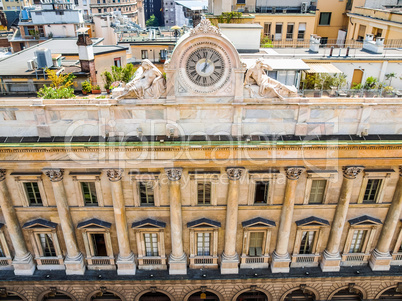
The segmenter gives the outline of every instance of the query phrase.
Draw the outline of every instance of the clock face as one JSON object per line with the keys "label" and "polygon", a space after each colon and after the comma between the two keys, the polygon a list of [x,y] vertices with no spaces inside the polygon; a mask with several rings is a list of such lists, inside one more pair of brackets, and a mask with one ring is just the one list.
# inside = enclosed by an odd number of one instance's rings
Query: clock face
{"label": "clock face", "polygon": [[220,53],[215,50],[211,48],[200,48],[191,53],[187,61],[186,67],[186,71],[187,75],[192,82],[197,85],[206,87],[211,86],[218,82],[222,77],[224,73],[224,61]]}

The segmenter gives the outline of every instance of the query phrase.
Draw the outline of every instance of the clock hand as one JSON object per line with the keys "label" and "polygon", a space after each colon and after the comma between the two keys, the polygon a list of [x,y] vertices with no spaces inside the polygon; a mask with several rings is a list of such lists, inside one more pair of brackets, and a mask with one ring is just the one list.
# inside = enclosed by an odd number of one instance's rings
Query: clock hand
{"label": "clock hand", "polygon": [[205,61],[204,66],[201,71],[201,72],[205,73],[206,72],[206,68],[207,68],[209,64],[208,65],[207,61]]}

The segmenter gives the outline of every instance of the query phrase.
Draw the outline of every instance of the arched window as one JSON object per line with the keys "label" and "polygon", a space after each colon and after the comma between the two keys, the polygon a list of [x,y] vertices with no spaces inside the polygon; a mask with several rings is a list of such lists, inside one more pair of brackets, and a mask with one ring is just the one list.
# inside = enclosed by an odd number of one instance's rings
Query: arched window
{"label": "arched window", "polygon": [[241,295],[237,297],[236,301],[268,301],[268,299],[266,295],[262,292],[258,291],[248,291],[250,292],[245,292],[241,294]]}
{"label": "arched window", "polygon": [[7,292],[0,292],[0,300],[5,301],[14,301],[19,300],[23,301],[23,299],[16,294],[15,293]]}
{"label": "arched window", "polygon": [[347,288],[337,292],[332,298],[331,300],[346,301],[360,301],[363,299],[363,295],[362,294],[359,290],[351,288]]}
{"label": "arched window", "polygon": [[381,300],[402,300],[402,292],[397,291],[397,287],[389,289],[382,293],[380,297],[378,298]]}
{"label": "arched window", "polygon": [[285,297],[284,301],[295,301],[293,300],[302,301],[315,301],[316,299],[316,298],[313,292],[312,292],[307,289],[299,289],[291,292]]}
{"label": "arched window", "polygon": [[139,301],[171,301],[169,297],[164,294],[159,292],[155,292],[155,293],[150,292],[143,295],[139,298]]}
{"label": "arched window", "polygon": [[200,291],[193,294],[189,297],[188,301],[217,301],[221,300],[219,298],[216,294],[207,291],[203,292]]}
{"label": "arched window", "polygon": [[42,301],[51,301],[55,300],[60,301],[71,301],[72,299],[68,296],[62,293],[58,292],[49,292],[43,297]]}
{"label": "arched window", "polygon": [[91,297],[91,301],[121,301],[121,298],[115,294],[111,292],[103,291],[101,291],[95,294]]}

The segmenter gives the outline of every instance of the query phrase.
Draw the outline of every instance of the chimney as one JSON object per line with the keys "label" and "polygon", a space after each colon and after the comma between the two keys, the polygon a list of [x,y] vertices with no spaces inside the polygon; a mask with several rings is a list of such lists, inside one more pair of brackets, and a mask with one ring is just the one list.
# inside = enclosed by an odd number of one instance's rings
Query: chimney
{"label": "chimney", "polygon": [[95,64],[94,61],[94,53],[93,48],[92,41],[88,33],[89,28],[81,28],[77,30],[78,37],[77,42],[79,58],[82,72],[90,72],[90,79],[93,86],[97,84]]}
{"label": "chimney", "polygon": [[310,44],[309,51],[311,52],[318,53],[319,51],[319,49],[321,37],[315,34],[311,34],[310,39]]}
{"label": "chimney", "polygon": [[363,42],[363,49],[370,52],[377,54],[382,54],[384,50],[384,38],[378,37],[377,36],[376,41],[372,40],[374,39],[374,35],[372,34],[366,34],[366,37],[364,41]]}

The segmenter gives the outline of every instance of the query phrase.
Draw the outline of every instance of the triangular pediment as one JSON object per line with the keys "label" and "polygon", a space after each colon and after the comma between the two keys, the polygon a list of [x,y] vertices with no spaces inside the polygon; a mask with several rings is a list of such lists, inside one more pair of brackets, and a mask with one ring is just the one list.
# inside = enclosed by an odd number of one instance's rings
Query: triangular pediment
{"label": "triangular pediment", "polygon": [[324,219],[319,218],[314,216],[312,216],[298,221],[296,221],[296,225],[299,226],[328,226],[330,225],[328,221]]}
{"label": "triangular pediment", "polygon": [[190,228],[202,228],[204,227],[209,228],[207,227],[213,228],[217,228],[221,227],[221,223],[207,218],[203,218],[187,223],[187,227]]}
{"label": "triangular pediment", "polygon": [[255,218],[242,222],[242,226],[245,227],[275,227],[276,225],[276,223],[275,222],[264,218],[258,217],[256,218]]}
{"label": "triangular pediment", "polygon": [[52,222],[44,219],[35,219],[24,224],[23,227],[25,229],[46,229],[54,229],[57,227],[57,223]]}
{"label": "triangular pediment", "polygon": [[378,225],[382,224],[381,220],[365,215],[359,217],[351,219],[348,221],[351,226],[362,225]]}
{"label": "triangular pediment", "polygon": [[95,228],[105,229],[111,227],[111,223],[107,222],[94,218],[91,219],[80,223],[77,226],[78,229]]}
{"label": "triangular pediment", "polygon": [[138,229],[145,228],[165,228],[167,223],[148,218],[137,222],[133,222],[132,224],[132,228]]}

